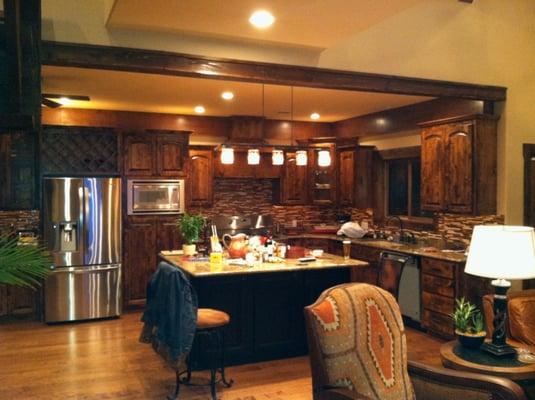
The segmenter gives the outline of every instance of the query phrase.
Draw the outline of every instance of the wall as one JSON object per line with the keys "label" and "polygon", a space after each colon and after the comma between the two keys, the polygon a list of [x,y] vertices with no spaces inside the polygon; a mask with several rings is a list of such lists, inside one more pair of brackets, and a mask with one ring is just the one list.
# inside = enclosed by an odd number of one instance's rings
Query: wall
{"label": "wall", "polygon": [[533,125],[533,105],[535,101],[535,79],[533,73],[535,61],[535,2],[531,0],[496,0],[476,1],[471,4],[454,1],[430,0],[418,4],[323,52],[318,63],[320,67],[333,68],[436,79],[506,86],[508,90],[506,102],[499,125],[498,194],[499,213],[505,213],[505,222],[511,224],[522,224],[523,196],[522,143],[535,143],[535,129]]}
{"label": "wall", "polygon": [[83,1],[61,0],[42,0],[42,7],[43,23],[42,32],[43,40],[60,41],[74,43],[86,43],[124,47],[152,49],[218,57],[304,65],[316,65],[319,54],[319,49],[296,46],[283,46],[271,44],[264,42],[259,46],[257,42],[248,42],[188,35],[184,33],[177,34],[146,31],[137,31],[107,28],[106,24],[109,13],[115,0],[99,0]]}

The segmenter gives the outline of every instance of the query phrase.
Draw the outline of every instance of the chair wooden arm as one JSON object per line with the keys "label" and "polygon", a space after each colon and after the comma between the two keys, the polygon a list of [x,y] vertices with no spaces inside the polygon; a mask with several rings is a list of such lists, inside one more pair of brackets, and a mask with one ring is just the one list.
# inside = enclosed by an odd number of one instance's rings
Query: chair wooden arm
{"label": "chair wooden arm", "polygon": [[314,400],[370,400],[369,398],[356,392],[350,390],[346,388],[337,388],[331,387],[333,388],[327,388],[321,391],[314,396]]}
{"label": "chair wooden arm", "polygon": [[414,388],[417,399],[450,400],[466,398],[475,399],[510,400],[527,400],[524,390],[517,384],[509,379],[474,373],[429,366],[413,361],[409,361],[408,368]]}

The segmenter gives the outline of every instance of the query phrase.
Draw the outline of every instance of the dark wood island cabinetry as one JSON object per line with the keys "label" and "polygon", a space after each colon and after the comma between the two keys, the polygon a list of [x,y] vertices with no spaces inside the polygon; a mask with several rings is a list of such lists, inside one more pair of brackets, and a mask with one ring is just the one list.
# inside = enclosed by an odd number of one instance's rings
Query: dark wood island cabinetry
{"label": "dark wood island cabinetry", "polygon": [[[303,316],[303,307],[314,302],[323,290],[341,283],[349,282],[351,270],[366,267],[366,263],[356,260],[345,261],[340,256],[328,255],[320,261],[308,264],[298,264],[296,260],[287,260],[286,264],[266,264],[251,268],[226,265],[222,270],[212,270],[209,263],[195,263],[182,260],[180,256],[163,256],[159,257],[186,271],[198,295],[199,307],[214,308],[227,312],[231,317],[231,322],[226,331],[226,349],[225,358],[228,364],[240,364],[265,360],[289,357],[306,354],[307,348]],[[206,360],[201,344],[194,346],[193,357],[195,368],[204,368]]]}

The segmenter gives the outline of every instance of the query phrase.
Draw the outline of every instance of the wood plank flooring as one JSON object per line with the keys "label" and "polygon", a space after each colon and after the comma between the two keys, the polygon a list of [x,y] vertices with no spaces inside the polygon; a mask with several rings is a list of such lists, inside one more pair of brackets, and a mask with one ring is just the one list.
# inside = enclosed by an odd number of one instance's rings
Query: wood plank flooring
{"label": "wood plank flooring", "polygon": [[[19,322],[0,325],[0,399],[75,399],[92,400],[125,399],[162,400],[174,389],[174,372],[165,367],[149,345],[138,343],[141,326],[139,312],[125,314],[119,319],[83,323],[48,326],[34,321]],[[300,400],[311,399],[311,379],[307,356],[296,358],[233,367],[229,368],[227,376],[235,380],[234,386],[228,389],[218,388],[219,398],[223,400]],[[408,328],[409,358],[426,362],[435,365],[440,365],[439,348],[442,341]],[[181,387],[181,399],[188,400],[210,399],[209,392],[206,388]],[[194,376],[207,375],[198,371]]]}

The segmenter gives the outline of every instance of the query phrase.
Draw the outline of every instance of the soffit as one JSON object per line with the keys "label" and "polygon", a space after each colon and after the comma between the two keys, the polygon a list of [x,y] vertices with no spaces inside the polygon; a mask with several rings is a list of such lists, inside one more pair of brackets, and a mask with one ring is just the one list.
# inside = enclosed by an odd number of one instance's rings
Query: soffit
{"label": "soffit", "polygon": [[[290,86],[266,85],[252,83],[117,71],[51,66],[44,65],[42,69],[42,92],[90,96],[91,102],[75,102],[68,107],[108,110],[117,110],[175,114],[195,115],[194,106],[201,105],[205,106],[207,116],[224,116],[239,115],[264,116],[269,119],[292,119],[304,121],[310,121],[311,112],[318,112],[321,116],[319,122],[332,122],[387,109],[412,104],[431,99],[430,97],[298,87],[293,87],[293,108],[292,104],[292,90]],[[236,97],[231,101],[226,101],[221,98],[222,91],[232,91]]]}

